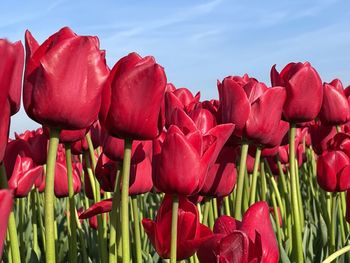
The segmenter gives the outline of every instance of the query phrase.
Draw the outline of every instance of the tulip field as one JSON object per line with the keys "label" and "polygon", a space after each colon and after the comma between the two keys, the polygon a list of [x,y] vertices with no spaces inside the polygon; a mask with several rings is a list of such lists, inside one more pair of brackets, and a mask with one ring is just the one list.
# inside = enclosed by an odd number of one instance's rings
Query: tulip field
{"label": "tulip field", "polygon": [[[174,86],[166,76],[166,70],[151,56],[143,57],[134,52],[115,59],[116,63],[110,67],[106,63],[106,51],[101,50],[98,37],[77,35],[69,27],[64,27],[39,44],[29,30],[25,31],[25,43],[0,40],[0,262],[66,262],[129,263],[154,262],[225,263],[350,262],[350,85],[347,89],[339,79],[325,80],[309,62],[292,62],[286,65],[272,65],[270,73],[271,83],[263,83],[248,74],[241,76],[232,75],[217,81],[218,99],[201,100],[200,93],[193,94],[187,88]],[[38,129],[9,135],[11,117],[20,110],[21,99],[27,116],[42,126]]]}

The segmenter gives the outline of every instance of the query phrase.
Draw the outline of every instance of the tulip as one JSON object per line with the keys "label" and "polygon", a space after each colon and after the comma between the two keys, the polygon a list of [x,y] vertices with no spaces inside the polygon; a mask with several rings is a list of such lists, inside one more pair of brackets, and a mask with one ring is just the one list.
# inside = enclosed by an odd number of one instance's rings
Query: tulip
{"label": "tulip", "polygon": [[36,166],[30,158],[26,157],[21,157],[19,154],[17,157],[12,171],[7,172],[8,178],[8,183],[9,189],[13,190],[14,197],[27,197],[38,177],[40,177],[43,172],[43,166]]}
{"label": "tulip", "polygon": [[[124,155],[124,140],[110,136],[107,135],[105,141],[104,140],[103,150],[105,155],[110,159],[116,161],[123,161]],[[145,157],[145,153],[143,144],[138,141],[134,141],[132,145],[131,154],[131,163],[138,163],[142,161]]]}
{"label": "tulip", "polygon": [[8,221],[10,213],[12,210],[12,203],[13,205],[12,195],[11,191],[7,190],[0,190],[0,214],[1,218],[0,231],[0,262],[2,258],[2,256],[3,246],[6,235]]}
{"label": "tulip", "polygon": [[[166,89],[168,90],[165,94],[165,114],[166,124],[168,128],[171,125],[171,121],[172,115],[175,109],[179,109],[183,110],[188,113],[193,110],[195,105],[199,102],[200,97],[200,93],[198,92],[194,97],[193,94],[186,88],[181,88],[177,89],[171,84],[170,84],[173,88],[173,90]],[[166,86],[169,87],[169,84]]]}
{"label": "tulip", "polygon": [[29,155],[37,165],[44,165],[46,162],[47,155],[47,151],[49,135],[48,131],[45,130],[41,128],[39,128],[36,130],[28,131],[27,129],[24,133],[20,134],[15,133],[15,141],[17,141],[21,140],[25,141],[29,148],[30,153],[28,153],[28,157]]}
{"label": "tulip", "polygon": [[322,83],[320,77],[315,69],[311,65],[309,62],[302,63],[290,63],[284,67],[284,68],[279,74],[274,65],[271,70],[271,82],[273,86],[282,86],[286,88],[287,96],[283,109],[283,117],[289,122],[305,122],[314,120],[319,113],[322,105],[323,91]]}
{"label": "tulip", "polygon": [[337,125],[345,123],[350,120],[350,109],[348,101],[344,93],[343,86],[340,80],[334,79],[332,82],[323,84],[323,100],[321,110],[319,116],[321,120],[324,124],[331,125]]}
{"label": "tulip", "polygon": [[91,137],[92,142],[95,149],[99,147],[99,146],[103,146],[103,142],[104,142],[106,136],[107,136],[106,132],[102,126],[101,125],[99,121],[98,120],[90,127]]}
{"label": "tulip", "polygon": [[333,192],[339,192],[344,191],[350,189],[350,159],[343,151],[337,150],[335,151],[326,151],[318,158],[317,163],[317,181],[321,188],[326,191]]}
{"label": "tulip", "polygon": [[199,194],[206,196],[223,197],[229,195],[233,190],[236,183],[236,179],[237,173],[235,164],[233,156],[235,155],[235,149],[231,147],[226,147],[224,146],[219,155],[214,165],[210,168],[206,177],[205,182]]}
{"label": "tulip", "polygon": [[233,123],[237,125],[235,133],[238,135],[243,132],[244,137],[252,140],[258,144],[265,144],[269,142],[274,134],[279,125],[282,113],[282,108],[287,95],[283,87],[274,87],[269,89],[262,83],[260,83],[254,79],[251,79],[242,86],[231,78],[233,77],[226,77],[223,82],[218,84],[221,105],[222,121],[225,123]]}
{"label": "tulip", "polygon": [[99,48],[98,38],[89,36],[78,36],[70,29],[65,27],[50,37],[40,46],[29,31],[26,31],[25,37],[26,43],[26,68],[24,78],[23,100],[25,109],[29,117],[38,122],[46,126],[63,129],[76,130],[89,127],[98,118],[98,113],[101,103],[101,92],[108,73],[108,69],[105,62],[105,54]]}
{"label": "tulip", "polygon": [[112,209],[112,199],[106,199],[92,205],[86,210],[79,215],[80,220],[81,219],[85,219],[90,218],[99,214],[110,212]]}
{"label": "tulip", "polygon": [[336,128],[331,126],[325,126],[318,123],[311,125],[309,129],[312,143],[313,150],[314,150],[316,154],[321,155],[327,148],[327,144],[330,139],[337,133]]}
{"label": "tulip", "polygon": [[24,50],[21,41],[19,41],[12,43],[4,39],[0,39],[0,55],[1,59],[0,64],[0,89],[2,94],[0,95],[1,99],[7,97],[10,107],[10,114],[11,116],[18,112],[20,108],[21,91],[22,83],[22,77],[24,61]]}
{"label": "tulip", "polygon": [[242,222],[228,216],[222,216],[217,219],[214,226],[214,235],[201,246],[197,254],[201,263],[218,262],[243,262],[270,262],[268,263],[278,262],[279,258],[279,251],[276,239],[269,216],[269,208],[266,202],[257,202],[247,210],[243,217]]}
{"label": "tulip", "polygon": [[137,139],[142,140],[155,139],[163,128],[159,126],[161,104],[163,99],[166,83],[166,77],[163,68],[155,62],[154,57],[140,57],[137,53],[132,53],[118,61],[111,71],[108,81],[108,88],[111,89],[111,96],[107,97],[103,96],[103,103],[108,110],[106,115],[105,124],[106,128],[111,135],[115,137]]}
{"label": "tulip", "polygon": [[208,169],[213,165],[221,149],[233,130],[234,126],[229,124],[224,125],[219,125],[209,131],[206,135],[202,136],[198,130],[193,132],[185,133],[180,130],[177,126],[171,125],[166,135],[157,164],[158,165],[156,174],[153,175],[153,182],[156,188],[168,194],[193,195],[199,192],[203,186]]}
{"label": "tulip", "polygon": [[[178,220],[178,227],[177,231],[178,235],[177,244],[177,252],[176,257],[178,261],[189,257],[193,255],[201,244],[207,240],[211,235],[210,229],[204,225],[200,224],[199,219],[198,211],[196,206],[184,197],[180,197],[179,199]],[[163,258],[166,259],[170,257],[170,237],[171,223],[172,203],[172,199],[170,195],[166,195],[158,211],[155,221],[148,219],[143,219],[142,222],[144,229],[157,253]]]}
{"label": "tulip", "polygon": [[[65,160],[60,161],[59,159],[56,163],[55,173],[54,186],[54,190],[56,197],[60,198],[64,197],[68,197],[68,184],[67,169]],[[72,172],[73,178],[73,185],[74,193],[76,194],[80,192],[81,188],[81,183],[80,179],[81,169],[77,163],[73,163],[73,168]]]}
{"label": "tulip", "polygon": [[11,43],[6,40],[0,39],[0,55],[1,59],[0,64],[0,103],[1,107],[0,116],[0,161],[2,161],[5,153],[6,144],[7,145],[10,121],[10,116],[15,114],[19,109],[20,105],[21,87],[22,80],[23,62],[23,47],[21,42]]}

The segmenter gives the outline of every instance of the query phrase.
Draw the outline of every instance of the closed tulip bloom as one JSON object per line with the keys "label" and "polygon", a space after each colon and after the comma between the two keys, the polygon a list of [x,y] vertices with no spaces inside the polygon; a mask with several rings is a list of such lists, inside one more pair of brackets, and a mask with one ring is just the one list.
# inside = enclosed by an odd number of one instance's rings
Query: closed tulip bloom
{"label": "closed tulip bloom", "polygon": [[27,157],[21,157],[19,154],[16,159],[15,163],[13,167],[13,170],[7,173],[8,179],[8,183],[9,189],[13,190],[14,197],[27,197],[33,186],[38,177],[42,176],[43,170],[43,166],[36,166],[33,162],[31,158]]}
{"label": "closed tulip bloom", "polygon": [[274,65],[271,70],[271,81],[273,86],[282,86],[286,88],[287,96],[283,109],[283,117],[289,122],[305,122],[314,120],[320,112],[323,98],[323,88],[321,79],[317,72],[311,65],[309,62],[302,63],[290,63],[284,67],[282,71],[278,73]]}
{"label": "closed tulip bloom", "polygon": [[276,238],[271,223],[269,213],[269,208],[266,202],[257,202],[246,211],[241,222],[229,216],[222,216],[217,219],[214,226],[214,235],[201,246],[197,254],[201,263],[221,262],[230,263],[238,262],[243,263],[254,262],[271,263],[278,262],[279,258],[279,251]]}
{"label": "closed tulip bloom", "polygon": [[279,87],[267,88],[266,85],[254,79],[250,79],[246,82],[237,82],[233,80],[233,77],[226,77],[223,82],[218,84],[221,106],[222,122],[227,123],[232,123],[236,124],[235,135],[242,135],[258,144],[264,144],[269,143],[275,131],[278,127],[282,114],[283,105],[286,98],[286,93],[284,87]]}
{"label": "closed tulip bloom", "polygon": [[106,131],[105,130],[101,125],[98,119],[94,124],[90,127],[91,137],[92,142],[95,149],[99,147],[99,146],[103,146],[104,141],[107,135]]}
{"label": "closed tulip bloom", "polygon": [[0,55],[1,59],[0,64],[0,89],[3,93],[6,89],[8,92],[8,99],[10,106],[10,110],[12,116],[19,111],[20,107],[21,92],[22,82],[22,78],[24,62],[24,49],[21,41],[19,41],[12,43],[4,39],[0,39]]}
{"label": "closed tulip bloom", "polygon": [[321,188],[329,192],[339,192],[344,191],[350,189],[350,161],[348,156],[342,151],[326,151],[318,158],[317,163],[317,181]]}
{"label": "closed tulip bloom", "polygon": [[[104,142],[103,149],[104,154],[110,159],[116,161],[123,161],[124,155],[124,140],[111,136],[107,135]],[[143,160],[145,156],[144,146],[141,142],[141,141],[134,140],[132,144],[131,155],[131,163],[137,163]]]}
{"label": "closed tulip bloom", "polygon": [[[64,197],[68,197],[68,178],[66,165],[65,161],[61,160],[57,160],[56,164],[55,173],[54,186],[54,190],[56,197],[60,198]],[[73,186],[74,194],[76,194],[80,192],[81,188],[81,179],[80,181],[81,168],[78,163],[73,163],[72,166]]]}
{"label": "closed tulip bloom", "polygon": [[157,189],[169,194],[187,195],[193,195],[199,192],[203,186],[208,169],[215,161],[222,147],[232,133],[233,129],[233,125],[225,124],[227,125],[219,125],[212,129],[204,136],[197,130],[186,134],[176,126],[172,125],[167,132],[157,163],[157,171],[156,176],[153,176],[153,183]]}
{"label": "closed tulip bloom", "polygon": [[79,216],[80,219],[85,219],[90,218],[103,213],[110,212],[112,209],[112,199],[106,199],[99,202],[93,204],[86,210],[82,212]]}
{"label": "closed tulip bloom", "polygon": [[111,97],[103,97],[103,103],[107,104],[108,112],[105,123],[106,128],[111,135],[121,138],[129,138],[142,140],[153,139],[158,136],[162,128],[159,124],[161,121],[161,106],[164,95],[166,83],[166,77],[163,68],[155,62],[154,58],[149,56],[142,58],[137,53],[132,53],[127,56],[119,60],[113,68],[109,76],[108,83],[111,93]]}
{"label": "closed tulip bloom", "polygon": [[309,129],[313,150],[314,150],[316,154],[321,155],[327,148],[327,144],[330,139],[334,137],[337,133],[336,128],[333,126],[326,126],[319,124],[321,123],[316,123],[312,125],[311,125]]}
{"label": "closed tulip bloom", "polygon": [[80,140],[84,139],[86,134],[89,130],[89,128],[83,128],[85,129],[75,130],[62,130],[60,131],[60,135],[59,137],[60,143],[73,143]]}
{"label": "closed tulip bloom", "polygon": [[219,155],[213,166],[209,170],[205,180],[205,182],[200,192],[201,195],[206,196],[223,197],[229,195],[233,190],[236,183],[236,179],[237,173],[234,158],[236,152],[235,148],[224,146]]}
{"label": "closed tulip bloom", "polygon": [[348,101],[344,93],[343,85],[340,80],[334,79],[332,82],[323,84],[323,100],[321,110],[319,115],[320,119],[324,124],[329,125],[337,125],[347,123],[350,119],[350,109]]}
{"label": "closed tulip bloom", "polygon": [[[199,217],[197,207],[186,198],[180,196],[179,200],[177,238],[177,253],[176,258],[179,260],[185,259],[193,255],[201,244],[207,240],[212,234],[209,228],[199,222]],[[148,219],[143,219],[142,223],[146,233],[155,249],[160,256],[165,259],[169,258],[170,254],[171,215],[172,211],[172,199],[170,195],[166,195],[158,211],[155,221]]]}
{"label": "closed tulip bloom", "polygon": [[[136,195],[149,192],[153,188],[152,175],[152,162],[151,158],[152,150],[152,141],[139,142],[141,141],[134,141],[133,144],[141,144],[144,151],[144,157],[136,163],[132,163],[130,169],[129,191],[129,195]],[[123,163],[111,160],[103,153],[99,157],[96,167],[96,176],[103,190],[109,192],[113,192],[115,188],[115,183],[117,170],[117,166],[121,167]]]}
{"label": "closed tulip bloom", "polygon": [[189,115],[195,124],[198,130],[200,130],[202,134],[204,134],[208,132],[208,131],[216,126],[216,119],[214,115],[208,110],[203,108],[200,106],[189,113]]}
{"label": "closed tulip bloom", "polygon": [[[165,113],[166,123],[167,127],[171,125],[170,121],[174,110],[178,108],[185,111],[186,113],[190,112],[199,101],[200,97],[200,93],[198,92],[194,97],[190,90],[186,88],[180,88],[176,89],[171,83],[170,85],[174,88],[169,90],[169,88],[168,87],[165,96],[164,100],[165,102]],[[166,86],[169,87],[169,84]]]}
{"label": "closed tulip bloom", "polygon": [[12,198],[12,194],[10,190],[0,190],[0,215],[1,219],[0,230],[0,260],[1,262],[4,241],[6,237],[8,219],[11,211],[12,209],[13,202]]}
{"label": "closed tulip bloom", "polygon": [[50,127],[73,130],[81,129],[89,127],[97,118],[101,103],[101,94],[103,86],[107,77],[108,71],[105,61],[105,54],[99,48],[99,42],[97,37],[85,36],[78,36],[70,29],[65,27],[50,37],[40,46],[28,30],[25,35],[26,45],[26,64],[23,95],[24,107],[29,117],[37,122]]}

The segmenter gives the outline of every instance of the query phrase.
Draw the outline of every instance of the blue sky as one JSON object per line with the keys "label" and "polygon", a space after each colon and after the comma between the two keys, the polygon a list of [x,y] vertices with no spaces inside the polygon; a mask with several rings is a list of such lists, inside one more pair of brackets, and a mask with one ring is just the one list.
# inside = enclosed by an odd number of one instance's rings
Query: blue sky
{"label": "blue sky", "polygon": [[[349,14],[350,2],[331,0],[260,1],[256,0],[246,1],[215,0],[195,1],[60,1],[7,1],[1,3],[0,14],[0,38],[7,38],[12,41],[23,40],[24,30],[29,29],[40,43],[63,26],[69,26],[78,34],[99,36],[102,48],[107,50],[107,63],[112,67],[117,60],[133,50],[143,55],[153,55],[165,69],[168,80],[178,87],[186,87],[194,92],[201,91],[202,99],[217,98],[216,80],[221,79],[228,75],[240,75],[247,73],[268,84],[270,67],[276,63],[279,70],[290,61],[310,61],[320,74],[323,81],[329,82],[334,78],[340,78],[345,86],[350,84],[350,18]],[[35,123],[28,119],[23,110],[12,118],[11,136],[14,131],[21,131],[38,127]]]}

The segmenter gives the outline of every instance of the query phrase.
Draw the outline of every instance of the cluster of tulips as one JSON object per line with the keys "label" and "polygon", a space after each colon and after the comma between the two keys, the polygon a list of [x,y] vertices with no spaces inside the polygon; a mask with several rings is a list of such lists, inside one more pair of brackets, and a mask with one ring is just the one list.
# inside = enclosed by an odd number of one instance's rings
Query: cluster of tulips
{"label": "cluster of tulips", "polygon": [[[350,206],[350,88],[344,89],[339,79],[322,84],[320,76],[310,63],[289,63],[279,73],[273,65],[271,72],[271,88],[249,76],[229,76],[218,82],[219,100],[201,101],[199,92],[195,96],[187,88],[177,88],[168,82],[164,70],[151,56],[142,57],[135,53],[123,57],[110,69],[105,62],[105,51],[100,50],[98,37],[76,35],[71,29],[66,27],[51,36],[40,45],[28,30],[25,34],[25,54],[21,42],[13,43],[0,39],[0,261],[9,262],[158,262],[169,258],[171,263],[178,261],[195,263],[264,262],[330,262],[336,258],[342,262],[349,262]],[[9,139],[10,118],[19,110],[22,93],[25,112],[30,118],[43,126],[39,129],[15,135],[15,139]]]}

